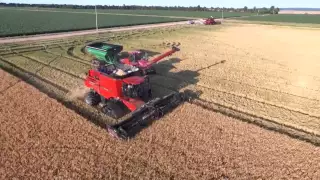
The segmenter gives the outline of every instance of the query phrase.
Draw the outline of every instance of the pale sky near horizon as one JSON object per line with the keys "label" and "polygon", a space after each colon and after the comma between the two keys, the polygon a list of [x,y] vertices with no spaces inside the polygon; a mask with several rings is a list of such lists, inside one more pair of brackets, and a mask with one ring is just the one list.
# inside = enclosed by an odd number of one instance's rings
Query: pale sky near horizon
{"label": "pale sky near horizon", "polygon": [[19,3],[52,4],[68,4],[91,5],[120,5],[124,4],[129,5],[150,5],[173,6],[177,5],[184,6],[197,6],[197,5],[209,7],[232,7],[237,8],[247,6],[251,8],[255,6],[258,7],[269,7],[273,5],[280,8],[292,7],[315,8],[320,8],[320,0],[223,0],[219,1],[213,0],[157,0],[108,0],[109,1],[101,0],[23,0],[25,1],[19,0],[0,0],[0,2],[11,3]]}

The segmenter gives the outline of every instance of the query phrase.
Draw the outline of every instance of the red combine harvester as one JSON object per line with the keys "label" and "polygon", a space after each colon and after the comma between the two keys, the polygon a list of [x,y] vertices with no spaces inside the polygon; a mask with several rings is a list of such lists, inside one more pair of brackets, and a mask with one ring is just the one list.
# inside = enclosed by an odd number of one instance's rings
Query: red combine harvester
{"label": "red combine harvester", "polygon": [[128,58],[120,59],[121,63],[134,66],[140,69],[144,75],[151,74],[155,74],[156,72],[155,68],[153,67],[152,66],[163,59],[164,58],[170,56],[174,53],[178,51],[180,51],[180,49],[174,46],[173,46],[171,50],[167,51],[164,53],[156,57],[149,61],[147,55],[140,51],[135,51],[129,52],[129,56]]}
{"label": "red combine harvester", "polygon": [[211,18],[204,19],[204,23],[203,21],[204,25],[210,25],[221,24],[221,22],[220,21],[216,21],[213,17],[209,17]]}
{"label": "red combine harvester", "polygon": [[180,93],[173,93],[161,98],[152,99],[151,85],[148,76],[137,76],[133,74],[127,74],[124,76],[119,76],[115,73],[117,68],[112,64],[106,65],[107,70],[103,72],[92,69],[88,71],[84,84],[92,90],[87,95],[85,99],[86,103],[92,106],[96,106],[100,104],[104,113],[109,116],[115,119],[118,119],[130,113],[132,113],[130,117],[115,125],[108,125],[107,128],[108,132],[113,136],[124,139],[130,137],[130,130],[139,125],[143,125],[151,120],[158,119],[169,111],[178,106],[183,100],[183,95]]}

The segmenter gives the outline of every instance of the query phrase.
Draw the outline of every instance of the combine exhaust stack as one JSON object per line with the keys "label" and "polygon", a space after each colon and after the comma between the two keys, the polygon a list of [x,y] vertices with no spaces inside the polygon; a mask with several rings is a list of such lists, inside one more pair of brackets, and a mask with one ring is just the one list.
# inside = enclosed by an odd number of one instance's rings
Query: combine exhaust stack
{"label": "combine exhaust stack", "polygon": [[113,136],[117,138],[123,139],[127,139],[131,137],[136,132],[132,132],[137,126],[142,127],[148,124],[150,121],[155,120],[160,118],[170,111],[177,107],[178,105],[184,101],[184,97],[183,94],[179,93],[173,93],[161,98],[157,98],[150,101],[134,111],[130,117],[118,124],[111,126],[108,125],[107,128],[108,132]]}

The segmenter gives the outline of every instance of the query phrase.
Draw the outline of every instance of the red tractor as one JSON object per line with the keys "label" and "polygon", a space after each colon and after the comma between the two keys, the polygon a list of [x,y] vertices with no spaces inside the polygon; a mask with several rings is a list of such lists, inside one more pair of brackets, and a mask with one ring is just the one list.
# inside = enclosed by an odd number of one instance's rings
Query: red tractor
{"label": "red tractor", "polygon": [[108,132],[112,135],[119,138],[128,138],[130,129],[137,125],[142,125],[150,120],[159,118],[173,108],[177,107],[183,99],[181,93],[173,93],[161,98],[152,99],[151,85],[148,76],[142,76],[129,73],[123,76],[119,76],[115,73],[117,69],[113,64],[105,65],[106,70],[102,72],[94,69],[89,70],[84,83],[91,90],[87,95],[85,99],[86,103],[92,106],[96,106],[100,104],[102,108],[102,112],[114,119],[118,119],[126,115],[131,112],[131,116],[127,119],[116,125],[108,125],[107,128]]}

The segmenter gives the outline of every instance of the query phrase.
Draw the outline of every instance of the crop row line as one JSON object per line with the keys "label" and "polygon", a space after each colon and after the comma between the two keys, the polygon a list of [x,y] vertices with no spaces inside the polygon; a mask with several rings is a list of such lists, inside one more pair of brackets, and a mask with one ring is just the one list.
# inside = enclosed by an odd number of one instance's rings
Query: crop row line
{"label": "crop row line", "polygon": [[[273,89],[260,86],[256,86],[248,83],[240,82],[229,79],[228,79],[223,78],[218,80],[228,81],[233,83],[237,83],[243,85],[254,87],[254,88],[266,90],[275,92],[289,95],[294,96],[301,98],[310,100],[315,101],[320,101],[319,99],[310,98],[303,96],[298,95],[283,91]],[[312,89],[300,87],[301,86],[296,86],[292,84],[286,84],[291,86],[300,88],[314,91],[318,92],[319,90]],[[214,63],[214,64],[207,67],[196,70],[196,72],[198,72],[208,68],[209,67],[219,64],[220,64],[220,62],[218,63]],[[211,78],[217,78],[214,76],[208,75],[204,73],[200,75]],[[175,69],[182,70],[178,68],[177,68]],[[278,83],[279,82],[274,82],[276,83]],[[271,81],[273,82],[275,81]],[[283,82],[282,84],[284,84]]]}
{"label": "crop row line", "polygon": [[[8,64],[14,68],[17,69],[25,74],[30,75],[32,77],[34,77],[54,87],[64,92],[65,93],[67,93],[69,90],[66,88],[59,85],[55,83],[50,80],[46,79],[43,77],[42,77],[35,73],[31,72],[27,69],[22,68],[18,66],[13,63],[12,63],[4,58],[0,56],[0,60]],[[24,77],[25,80],[27,80],[30,78],[28,77]]]}
{"label": "crop row line", "polygon": [[[290,92],[281,91],[269,88],[257,86],[246,83],[234,81],[227,79],[222,79],[220,80],[229,81],[235,83],[241,84],[253,87],[259,89],[267,90],[270,91],[285,94],[301,98],[313,101],[319,101],[318,99],[310,98],[303,96],[298,95],[296,94],[288,93]],[[286,84],[291,86],[300,88],[314,91],[318,92],[318,90],[307,88],[302,88],[302,87],[291,84]],[[212,78],[214,76],[212,76],[205,74],[201,74],[201,75]],[[163,64],[156,64],[159,65],[169,67],[173,67],[168,65]],[[73,60],[75,60],[72,58],[68,58],[70,57],[62,56]],[[82,58],[76,57],[73,58],[81,59]],[[181,69],[174,67],[176,69],[181,70]],[[213,64],[215,65],[218,63]],[[201,71],[203,69],[202,67]],[[84,62],[86,62],[85,60]],[[284,84],[283,82],[282,84]]]}
{"label": "crop row line", "polygon": [[[312,117],[316,118],[320,118],[320,116],[318,115],[303,111],[304,110],[294,109],[286,106],[280,105],[274,104],[274,103],[261,100],[254,98],[248,97],[248,96],[236,93],[228,92],[223,90],[217,89],[204,85],[203,85],[196,83],[189,82],[185,80],[180,79],[175,77],[175,79],[184,81],[186,83],[196,85],[204,88],[209,89],[223,93],[231,95],[238,97],[244,98],[249,100],[258,102],[264,104],[279,108],[285,109],[291,111],[299,113]],[[292,94],[288,93],[284,93],[285,94],[289,94],[295,96],[304,98],[309,100],[313,100],[315,99],[310,99],[305,97]],[[72,58],[66,57],[72,60],[76,60],[73,58]],[[278,91],[274,90],[272,91],[274,91],[279,93]],[[169,77],[163,74],[161,74],[164,76]],[[92,64],[88,63],[86,64],[90,64],[90,65]],[[284,92],[279,91],[281,92],[280,93],[282,93]],[[257,86],[252,86],[255,87]],[[267,89],[266,87],[265,89]],[[270,90],[269,88],[268,90]]]}
{"label": "crop row line", "polygon": [[[233,106],[226,103],[222,103],[214,100],[208,100],[198,97],[194,98],[191,98],[190,104],[193,104],[200,107],[213,112],[217,112],[230,117],[242,120],[248,122],[256,124],[262,127],[282,133],[286,134],[294,138],[305,140],[312,143],[316,145],[320,145],[320,136],[316,133],[306,129],[294,127],[293,125],[282,123],[280,123],[274,118],[262,115],[259,115],[251,111],[248,111],[244,109],[238,108],[233,107]],[[162,88],[170,90],[174,92],[179,92],[178,90],[168,87],[158,83],[154,82],[153,84]],[[315,136],[318,139],[314,139]],[[213,107],[213,105],[216,106],[218,107]]]}
{"label": "crop row line", "polygon": [[[318,92],[320,92],[320,90],[316,89],[303,87],[296,85],[295,85],[291,83],[283,82],[279,82],[271,80],[267,80],[276,84],[280,84],[289,85],[293,87],[295,87],[307,90]],[[208,75],[206,76],[213,78],[214,78],[214,76]],[[266,77],[268,77],[268,74],[266,74]],[[242,76],[249,77],[245,75],[244,75]],[[318,81],[320,80],[315,80]]]}
{"label": "crop row line", "polygon": [[[230,79],[222,78],[218,80],[227,81],[239,84],[252,87],[258,89],[260,89],[275,92],[281,94],[286,94],[288,95],[297,97],[305,99],[312,101],[320,101],[319,99],[312,98],[308,98],[308,97],[295,94],[279,90],[268,88],[260,86],[256,86],[248,83],[235,81]],[[293,85],[294,84],[286,84],[291,86],[300,88],[314,91],[318,92],[318,90],[311,89]],[[210,75],[204,74],[200,74],[203,76],[211,78],[215,78],[215,77]]]}
{"label": "crop row line", "polygon": [[[313,91],[320,92],[319,90],[315,89],[308,88],[304,88],[300,86],[294,85],[290,83],[282,83],[274,81],[270,81],[270,80],[268,81],[273,82],[279,84],[284,84],[289,85],[291,86],[300,88]],[[204,74],[200,74],[211,78],[215,78],[215,77],[210,75]],[[201,71],[205,69],[208,69],[206,68],[202,68],[198,70],[195,71],[197,72]],[[310,76],[313,78],[320,79],[320,77],[314,76]],[[268,77],[270,75],[266,74],[264,74]],[[216,63],[214,65],[218,64],[220,63]],[[316,81],[320,81],[320,80],[316,80]],[[246,75],[243,76],[247,77]],[[306,75],[309,76],[311,75]],[[295,94],[290,94],[293,95]],[[299,95],[294,95],[297,96]],[[277,91],[276,89],[275,91]]]}
{"label": "crop row line", "polygon": [[55,53],[50,51],[51,50],[46,50],[45,52],[56,56],[60,56],[74,61],[87,65],[91,65],[89,66],[93,65],[89,62],[81,59],[78,59],[62,55],[62,53],[60,54]]}
{"label": "crop row line", "polygon": [[[13,67],[23,71],[41,80],[42,81],[51,85],[66,93],[70,91],[69,90],[49,80],[45,79],[38,75],[21,68],[10,62],[1,57],[0,58],[0,59]],[[251,116],[265,119],[272,122],[273,123],[279,124],[280,126],[284,126],[284,124],[277,123],[275,120],[270,120],[270,117],[261,117],[257,115],[254,113],[246,112],[246,110],[241,110],[233,108],[233,107],[226,104],[222,104],[218,102],[204,100],[204,99],[199,98],[200,101],[206,102],[216,105],[220,107],[225,107],[232,110],[239,111],[239,113],[246,113]],[[176,89],[172,89],[168,87],[162,85],[155,82],[153,83],[156,85],[162,87],[169,90],[177,92],[177,90]],[[309,134],[310,134],[310,132],[306,130],[301,129],[289,126],[289,128],[293,128],[298,130],[300,133],[300,131],[304,131]],[[83,113],[78,111],[79,114]],[[218,111],[220,112],[220,108]],[[287,126],[286,124],[285,126]]]}
{"label": "crop row line", "polygon": [[[192,83],[193,85],[197,85],[204,88],[209,89],[223,93],[239,97],[258,102],[264,104],[272,106],[279,108],[285,109],[291,111],[300,113],[311,117],[320,118],[320,116],[318,115],[303,111],[304,110],[294,109],[286,106],[280,105],[274,104],[274,103],[261,100],[254,98],[248,97],[248,96],[236,93],[229,92],[222,90],[216,89],[205,85],[197,84],[183,80],[186,83]],[[314,100],[306,97],[301,96],[283,92],[271,89],[265,88],[259,88],[261,89],[265,89],[279,93],[287,94],[302,98],[304,98],[310,100]],[[257,86],[250,85],[253,87],[257,88]],[[76,60],[72,58],[70,58],[68,59],[74,60]],[[180,78],[176,78],[176,79],[181,80]],[[242,83],[238,82],[236,82],[240,84]],[[249,85],[249,84],[244,83],[244,84]],[[90,64],[90,65],[92,64],[88,63],[86,64]],[[318,100],[316,100],[316,101],[320,101]],[[164,76],[166,76],[165,74]]]}
{"label": "crop row line", "polygon": [[295,112],[309,116],[309,117],[320,118],[320,116],[315,114],[309,113],[301,110],[295,109],[290,108],[290,107],[279,105],[274,104],[274,103],[249,97],[245,95],[240,94],[226,91],[210,87],[201,84],[195,83],[179,78],[164,74],[158,73],[158,75],[169,78],[171,78],[184,82],[188,84],[194,85],[200,87],[214,91],[220,92],[226,94],[227,94],[240,98],[248,99],[248,100],[257,102],[263,104],[275,107],[282,109],[285,109],[289,111]]}
{"label": "crop row line", "polygon": [[66,74],[75,78],[79,78],[82,79],[81,77],[72,73],[66,71],[62,69],[56,67],[49,64],[47,64],[35,59],[24,55],[21,55],[17,54],[20,56],[28,59],[34,62],[36,62],[42,65],[43,65],[42,68],[45,67],[49,67],[53,69]]}
{"label": "crop row line", "polygon": [[259,86],[257,86],[247,83],[235,81],[228,79],[222,79],[220,80],[227,81],[243,85],[248,86],[259,89],[261,89],[274,92],[281,94],[286,94],[288,95],[297,97],[305,99],[312,101],[320,101],[319,99],[305,97],[305,96],[298,95],[283,91],[273,89]]}
{"label": "crop row line", "polygon": [[196,84],[200,87],[201,87],[215,91],[220,92],[226,94],[232,95],[237,97],[247,99],[252,101],[259,102],[259,103],[275,107],[285,109],[289,111],[295,112],[306,115],[310,117],[312,117],[320,119],[320,115],[307,112],[304,111],[299,109],[294,109],[286,106],[274,104],[274,103],[260,99],[253,98],[250,96],[245,95],[237,93],[225,91],[226,90],[217,89],[206,85],[200,84]]}

